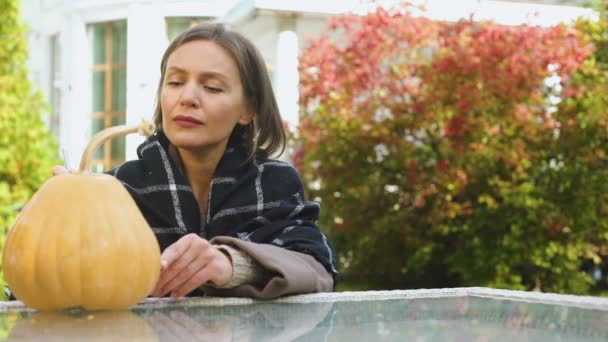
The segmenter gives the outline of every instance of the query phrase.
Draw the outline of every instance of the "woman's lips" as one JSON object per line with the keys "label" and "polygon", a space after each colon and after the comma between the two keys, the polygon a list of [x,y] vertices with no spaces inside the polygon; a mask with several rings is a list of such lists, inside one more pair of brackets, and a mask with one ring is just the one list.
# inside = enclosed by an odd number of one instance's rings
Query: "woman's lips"
{"label": "woman's lips", "polygon": [[203,122],[190,116],[181,115],[177,115],[173,120],[176,124],[182,127],[189,128],[201,125],[203,125]]}

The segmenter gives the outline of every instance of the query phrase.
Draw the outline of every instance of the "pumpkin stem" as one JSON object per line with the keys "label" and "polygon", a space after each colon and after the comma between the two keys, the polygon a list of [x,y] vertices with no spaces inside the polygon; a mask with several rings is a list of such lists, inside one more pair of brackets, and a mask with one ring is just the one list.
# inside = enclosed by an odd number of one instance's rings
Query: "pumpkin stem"
{"label": "pumpkin stem", "polygon": [[93,153],[96,148],[107,140],[118,136],[122,136],[134,133],[138,133],[146,137],[146,138],[153,134],[154,130],[154,124],[146,120],[142,120],[141,124],[131,126],[123,125],[115,126],[107,128],[97,133],[88,144],[82,156],[79,170],[81,173],[86,172],[90,169],[92,156]]}

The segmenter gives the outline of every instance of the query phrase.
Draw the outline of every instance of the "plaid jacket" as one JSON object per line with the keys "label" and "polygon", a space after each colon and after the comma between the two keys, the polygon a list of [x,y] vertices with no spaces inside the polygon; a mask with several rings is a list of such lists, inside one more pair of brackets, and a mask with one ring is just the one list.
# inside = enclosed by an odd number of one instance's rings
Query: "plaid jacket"
{"label": "plaid jacket", "polygon": [[305,201],[302,185],[297,171],[287,163],[274,160],[256,160],[245,163],[246,155],[243,145],[231,140],[216,170],[210,189],[206,217],[201,217],[198,205],[187,179],[169,153],[170,143],[164,133],[160,132],[150,137],[137,148],[139,160],[128,161],[109,172],[121,181],[130,193],[154,232],[163,250],[187,233],[195,233],[207,239],[219,236],[229,236],[252,242],[270,244],[310,255],[320,262],[332,276],[336,275],[336,261],[333,247],[315,223],[319,216],[319,203]]}

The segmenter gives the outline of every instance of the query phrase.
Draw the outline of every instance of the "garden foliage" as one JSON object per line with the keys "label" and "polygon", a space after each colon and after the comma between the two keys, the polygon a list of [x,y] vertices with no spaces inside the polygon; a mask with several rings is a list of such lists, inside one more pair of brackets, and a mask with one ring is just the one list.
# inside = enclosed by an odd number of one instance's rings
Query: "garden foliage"
{"label": "garden foliage", "polygon": [[[6,234],[21,207],[50,175],[52,166],[56,163],[57,149],[54,141],[42,119],[42,115],[47,109],[40,94],[34,90],[28,78],[26,30],[19,15],[19,0],[0,0],[0,11],[1,15],[0,26],[0,68],[0,252],[3,247]],[[0,272],[0,290],[4,283]],[[0,291],[0,297],[4,296]]]}
{"label": "garden foliage", "polygon": [[365,16],[347,15],[332,19],[323,35],[314,39],[300,56],[301,102],[300,150],[294,158],[304,177],[310,196],[323,202],[321,222],[337,245],[343,278],[365,281],[373,287],[384,288],[478,286],[575,293],[586,293],[602,284],[593,281],[585,268],[602,267],[608,256],[608,28],[605,22],[580,21],[574,25],[545,28],[530,26],[507,26],[473,20],[444,22],[413,15],[403,10],[380,9]]}

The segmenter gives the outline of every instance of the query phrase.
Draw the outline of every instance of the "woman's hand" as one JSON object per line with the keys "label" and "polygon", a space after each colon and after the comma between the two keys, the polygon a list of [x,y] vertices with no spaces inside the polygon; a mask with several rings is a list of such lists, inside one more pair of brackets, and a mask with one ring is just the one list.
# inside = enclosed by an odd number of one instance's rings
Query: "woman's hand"
{"label": "woman's hand", "polygon": [[217,286],[223,285],[229,282],[232,276],[233,269],[231,261],[225,254],[212,245],[206,240],[192,233],[182,237],[176,242],[165,249],[161,256],[161,274],[155,290],[152,292],[152,296],[161,297],[170,292],[173,298],[181,297],[186,295],[207,282],[211,282]]}

